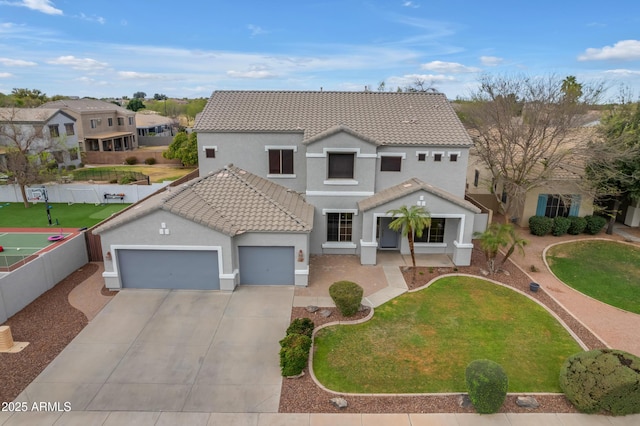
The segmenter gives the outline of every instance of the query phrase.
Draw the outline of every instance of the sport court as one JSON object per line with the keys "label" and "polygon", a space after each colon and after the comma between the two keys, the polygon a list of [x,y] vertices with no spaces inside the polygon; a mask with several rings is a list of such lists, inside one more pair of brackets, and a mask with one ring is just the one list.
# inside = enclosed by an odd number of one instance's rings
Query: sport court
{"label": "sport court", "polygon": [[64,240],[73,233],[72,231],[61,229],[26,230],[17,232],[14,230],[0,229],[0,247],[2,247],[2,251],[0,251],[0,271],[11,271],[21,266],[37,256],[38,252],[44,252],[50,250],[56,244]]}

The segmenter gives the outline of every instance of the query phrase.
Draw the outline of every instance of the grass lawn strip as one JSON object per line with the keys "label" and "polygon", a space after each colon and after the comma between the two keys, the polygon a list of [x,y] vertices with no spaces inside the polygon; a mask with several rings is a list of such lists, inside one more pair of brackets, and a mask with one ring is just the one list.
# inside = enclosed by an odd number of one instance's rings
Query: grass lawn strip
{"label": "grass lawn strip", "polygon": [[314,370],[316,376],[327,388],[340,392],[363,393],[433,393],[465,391],[464,370],[470,361],[482,358],[490,359],[502,365],[509,375],[509,392],[559,392],[558,377],[560,366],[568,356],[582,350],[569,334],[545,309],[521,294],[478,278],[466,277],[445,277],[421,291],[403,295],[377,308],[373,319],[363,324],[328,327],[318,332],[315,339]]}
{"label": "grass lawn strip", "polygon": [[[116,203],[104,205],[84,204],[49,203],[52,207],[50,211],[54,225],[57,218],[59,224],[51,226],[52,232],[58,227],[74,228],[90,227],[100,222],[106,218],[130,205],[126,204]],[[5,203],[0,210],[0,227],[9,228],[40,228],[49,227],[46,211],[46,207],[44,203],[39,203],[26,208],[23,203]]]}
{"label": "grass lawn strip", "polygon": [[569,286],[586,295],[613,306],[633,313],[640,314],[640,262],[640,248],[626,244],[614,242],[593,240],[589,241],[574,242],[555,245],[548,250],[546,257],[550,268],[557,277]]}

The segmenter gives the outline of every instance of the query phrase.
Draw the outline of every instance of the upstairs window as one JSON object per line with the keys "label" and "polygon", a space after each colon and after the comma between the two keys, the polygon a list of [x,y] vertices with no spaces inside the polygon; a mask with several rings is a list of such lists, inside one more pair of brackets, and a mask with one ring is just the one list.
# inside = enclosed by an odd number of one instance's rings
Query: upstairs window
{"label": "upstairs window", "polygon": [[479,170],[476,169],[474,172],[474,183],[473,183],[475,187],[478,187],[479,184],[480,174]]}
{"label": "upstairs window", "polygon": [[294,173],[294,169],[293,165],[294,159],[294,149],[271,149],[268,151],[269,161],[269,174],[273,174],[290,175]]}
{"label": "upstairs window", "polygon": [[72,123],[66,123],[65,126],[66,135],[69,136],[71,136],[75,134],[74,124]]}
{"label": "upstairs window", "polygon": [[98,119],[91,119],[90,122],[90,128],[94,129],[97,128],[98,124]]}
{"label": "upstairs window", "polygon": [[108,118],[108,126],[111,127],[113,126],[113,120],[112,118]]}
{"label": "upstairs window", "polygon": [[457,162],[458,158],[458,154],[450,154],[449,159],[450,157],[450,162]]}
{"label": "upstairs window", "polygon": [[426,158],[427,154],[425,153],[417,153],[418,161],[422,162],[426,161]]}
{"label": "upstairs window", "polygon": [[434,161],[437,162],[441,162],[442,160],[442,158],[443,154],[441,153],[434,153]]}
{"label": "upstairs window", "polygon": [[118,116],[117,121],[118,126],[123,126],[124,124],[124,119],[123,117],[119,117]]}
{"label": "upstairs window", "polygon": [[205,157],[206,158],[215,158],[216,156],[216,148],[212,147],[204,147]]}
{"label": "upstairs window", "polygon": [[355,153],[328,153],[328,179],[354,179],[354,165]]}
{"label": "upstairs window", "polygon": [[134,121],[133,117],[129,117],[128,120],[129,125],[133,125],[133,119]]}
{"label": "upstairs window", "polygon": [[55,124],[56,125],[51,125],[47,126],[49,127],[50,136],[53,138],[56,138],[60,136],[59,131],[59,125]]}
{"label": "upstairs window", "polygon": [[381,171],[401,172],[402,157],[398,156],[381,156]]}

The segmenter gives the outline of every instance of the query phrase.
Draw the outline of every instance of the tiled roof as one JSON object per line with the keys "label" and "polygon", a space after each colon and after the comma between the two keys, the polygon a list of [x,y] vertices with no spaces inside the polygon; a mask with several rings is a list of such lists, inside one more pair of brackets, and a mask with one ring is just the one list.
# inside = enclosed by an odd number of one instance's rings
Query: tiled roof
{"label": "tiled roof", "polygon": [[66,108],[80,113],[83,112],[109,112],[111,111],[123,114],[130,115],[136,114],[134,112],[110,102],[107,102],[95,99],[63,99],[61,100],[53,101],[43,104],[40,108]]}
{"label": "tiled roof", "polygon": [[147,127],[162,125],[172,125],[173,121],[171,118],[159,115],[158,114],[144,113],[137,112],[135,116],[136,120],[136,127],[140,128]]}
{"label": "tiled roof", "polygon": [[448,192],[426,183],[416,178],[412,178],[400,184],[383,190],[369,197],[358,202],[359,210],[366,211],[418,191],[423,190],[434,195],[475,213],[480,213],[479,209],[469,202]]}
{"label": "tiled roof", "polygon": [[303,134],[303,142],[311,141],[320,134],[338,126],[344,126],[378,144],[385,145],[407,144],[412,145],[454,145],[471,146],[472,142],[446,97],[442,93],[420,92],[411,93],[383,92],[305,92],[283,91],[218,91],[213,93],[201,115],[197,119],[194,130],[204,132],[299,132]]}
{"label": "tiled roof", "polygon": [[60,111],[59,108],[0,108],[0,122],[12,122],[21,123],[27,122],[31,123],[38,122],[45,123],[57,113]]}
{"label": "tiled roof", "polygon": [[169,192],[162,193],[148,199],[137,209],[132,209],[95,229],[95,233],[100,233],[160,209],[165,210],[228,235],[232,236],[248,232],[310,232],[313,225],[314,207],[305,202],[302,196],[282,186],[230,165],[221,170],[194,180]]}

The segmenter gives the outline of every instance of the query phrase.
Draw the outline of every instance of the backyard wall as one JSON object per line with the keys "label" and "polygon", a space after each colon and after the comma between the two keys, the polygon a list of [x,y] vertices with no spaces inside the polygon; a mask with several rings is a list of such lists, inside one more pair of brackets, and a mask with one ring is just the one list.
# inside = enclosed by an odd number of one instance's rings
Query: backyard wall
{"label": "backyard wall", "polygon": [[74,237],[71,237],[53,250],[41,254],[36,258],[17,269],[0,277],[0,324],[21,310],[42,294],[53,287],[70,274],[88,262],[85,237],[82,233]]}
{"label": "backyard wall", "polygon": [[137,164],[143,164],[147,158],[154,158],[157,165],[158,164],[166,164],[181,165],[180,160],[163,158],[161,150],[152,151],[148,150],[135,150],[131,151],[108,152],[94,151],[87,151],[82,153],[85,164],[97,165],[102,164],[125,164],[125,159],[129,157],[135,157],[137,160]]}
{"label": "backyard wall", "polygon": [[[47,189],[49,201],[51,203],[67,203],[71,202],[82,203],[96,203],[96,200],[101,203],[134,203],[146,197],[171,183],[168,181],[161,183],[154,183],[150,185],[129,185],[107,184],[48,184],[44,185]],[[23,202],[19,186],[15,185],[0,185],[0,202]],[[124,194],[124,199],[105,199],[103,194]],[[32,188],[41,188],[43,185],[36,185]]]}
{"label": "backyard wall", "polygon": [[173,142],[174,136],[138,136],[138,140],[139,146],[162,146],[166,148]]}

